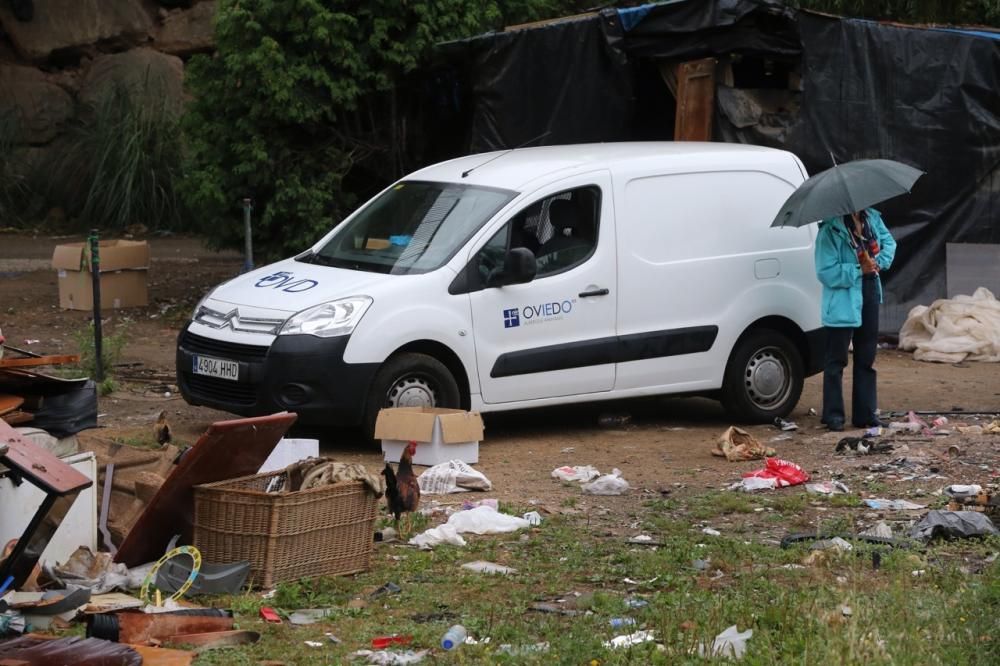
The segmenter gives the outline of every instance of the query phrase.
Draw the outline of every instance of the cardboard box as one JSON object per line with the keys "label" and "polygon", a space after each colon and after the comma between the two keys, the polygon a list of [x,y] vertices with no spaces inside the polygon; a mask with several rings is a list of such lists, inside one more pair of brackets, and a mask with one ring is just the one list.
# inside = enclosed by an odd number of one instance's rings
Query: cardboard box
{"label": "cardboard box", "polygon": [[478,463],[479,442],[483,437],[484,428],[482,418],[478,413],[452,409],[416,407],[381,409],[376,422],[375,436],[382,440],[382,447],[386,462],[398,462],[404,448],[411,440],[419,443],[413,460],[414,464],[431,466],[455,459],[471,464]]}
{"label": "cardboard box", "polygon": [[[106,240],[99,242],[101,285],[101,310],[148,306],[147,277],[150,260],[150,251],[146,241]],[[53,252],[52,267],[57,270],[59,289],[59,304],[62,309],[93,310],[93,291],[89,243],[58,244]]]}

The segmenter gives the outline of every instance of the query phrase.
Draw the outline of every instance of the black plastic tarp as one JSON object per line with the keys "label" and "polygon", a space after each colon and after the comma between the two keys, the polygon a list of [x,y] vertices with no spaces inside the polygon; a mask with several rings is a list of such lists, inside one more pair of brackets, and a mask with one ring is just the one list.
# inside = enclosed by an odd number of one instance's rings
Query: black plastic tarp
{"label": "black plastic tarp", "polygon": [[681,58],[688,59],[733,53],[746,54],[797,55],[802,51],[794,21],[795,13],[779,3],[753,0],[718,0],[714,1],[690,1],[651,6],[631,29],[626,32],[625,47],[630,57]]}
{"label": "black plastic tarp", "polygon": [[783,147],[799,155],[811,173],[830,167],[834,158],[839,162],[864,158],[883,157],[905,162],[926,171],[911,193],[879,206],[899,244],[893,268],[885,274],[885,321],[896,328],[911,306],[945,297],[945,243],[1000,243],[1000,41],[959,32],[905,27],[859,20],[840,20],[802,12],[798,21],[803,47],[803,91],[799,116],[787,133]]}
{"label": "black plastic tarp", "polygon": [[[632,80],[628,60],[606,35],[603,17],[561,21],[536,28],[499,33],[445,45],[442,53],[466,73],[473,97],[471,132],[468,143],[469,153],[515,147],[523,144],[544,145],[627,139],[632,109]],[[613,24],[611,30],[621,31]],[[610,20],[618,22],[615,14]]]}
{"label": "black plastic tarp", "polygon": [[672,137],[672,118],[664,115],[662,135],[650,133],[642,107],[647,88],[666,89],[659,77],[640,78],[638,72],[656,72],[648,64],[731,54],[769,57],[798,67],[802,85],[786,90],[747,90],[720,86],[717,95],[717,138],[775,146],[797,153],[812,173],[850,159],[882,157],[909,163],[927,172],[911,194],[879,206],[899,244],[894,268],[886,273],[882,330],[898,329],[910,307],[945,296],[945,244],[950,242],[1000,243],[1000,43],[991,32],[919,28],[794,12],[771,0],[690,0],[621,10],[606,10],[599,15],[449,44],[450,61],[463,70],[470,91],[468,152],[514,147],[533,139],[535,145]]}

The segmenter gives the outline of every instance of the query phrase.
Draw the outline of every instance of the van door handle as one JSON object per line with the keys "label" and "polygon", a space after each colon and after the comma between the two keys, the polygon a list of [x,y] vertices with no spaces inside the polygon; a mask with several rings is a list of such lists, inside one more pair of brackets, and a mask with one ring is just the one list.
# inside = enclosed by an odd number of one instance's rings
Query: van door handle
{"label": "van door handle", "polygon": [[600,288],[602,289],[597,289],[580,293],[578,296],[582,298],[588,297],[592,297],[608,295],[611,291],[607,288]]}

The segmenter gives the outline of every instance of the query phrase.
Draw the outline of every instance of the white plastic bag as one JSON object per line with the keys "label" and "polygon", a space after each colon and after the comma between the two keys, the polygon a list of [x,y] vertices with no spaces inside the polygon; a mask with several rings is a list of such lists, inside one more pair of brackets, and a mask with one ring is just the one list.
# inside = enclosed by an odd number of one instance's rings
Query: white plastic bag
{"label": "white plastic bag", "polygon": [[757,490],[776,489],[778,481],[776,478],[746,477],[728,487],[731,490],[740,490],[744,492],[752,492]]}
{"label": "white plastic bag", "polygon": [[629,485],[627,481],[621,477],[621,471],[615,467],[611,474],[601,476],[593,481],[582,486],[583,493],[597,495],[620,495],[625,493],[629,489]]}
{"label": "white plastic bag", "polygon": [[443,545],[453,545],[463,547],[468,543],[460,535],[453,525],[444,524],[437,527],[429,529],[422,533],[411,538],[408,543],[419,547],[422,549],[430,549],[436,546]]}
{"label": "white plastic bag", "polygon": [[457,512],[450,517],[447,523],[458,533],[492,534],[516,531],[530,526],[529,520],[501,513],[488,506],[481,506],[470,510]]}
{"label": "white plastic bag", "polygon": [[588,465],[586,466],[564,466],[554,469],[551,474],[552,478],[557,478],[564,481],[579,481],[584,482],[589,481],[600,476],[600,472],[593,466]]}
{"label": "white plastic bag", "polygon": [[706,650],[704,645],[699,645],[699,656],[703,658],[708,657],[726,657],[738,660],[743,658],[746,648],[746,642],[753,636],[753,630],[749,629],[743,633],[739,632],[736,625],[732,625],[715,638],[710,650]]}
{"label": "white plastic bag", "polygon": [[424,471],[418,478],[418,484],[422,494],[444,494],[460,492],[466,492],[471,490],[488,491],[492,489],[492,484],[487,477],[464,462],[459,460],[452,460],[432,467]]}

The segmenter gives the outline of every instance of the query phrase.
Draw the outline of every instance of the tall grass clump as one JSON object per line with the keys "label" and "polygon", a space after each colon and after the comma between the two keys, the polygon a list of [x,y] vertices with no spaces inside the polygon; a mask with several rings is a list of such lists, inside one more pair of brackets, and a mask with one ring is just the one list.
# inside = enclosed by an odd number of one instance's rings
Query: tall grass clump
{"label": "tall grass clump", "polygon": [[24,151],[18,141],[20,125],[16,116],[11,113],[0,114],[0,227],[11,226],[20,220],[22,206],[30,193],[25,170]]}
{"label": "tall grass clump", "polygon": [[145,83],[140,90],[120,84],[111,87],[105,95],[87,111],[70,131],[63,150],[58,151],[48,171],[51,175],[47,200],[62,205],[70,217],[79,220],[80,230],[93,227],[116,230],[140,223],[152,229],[178,229],[184,220],[183,207],[175,187],[181,176],[182,147],[177,115],[166,96],[158,94]]}

